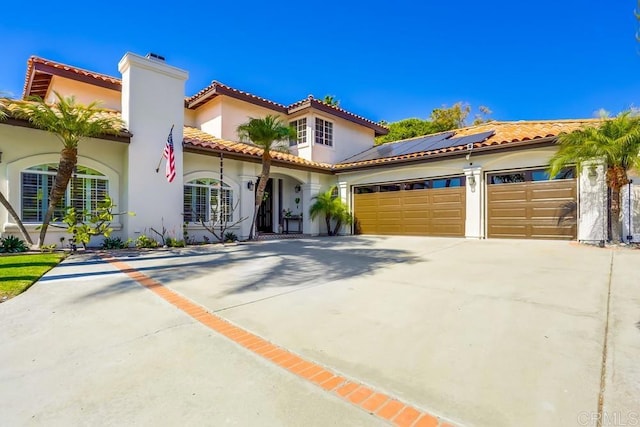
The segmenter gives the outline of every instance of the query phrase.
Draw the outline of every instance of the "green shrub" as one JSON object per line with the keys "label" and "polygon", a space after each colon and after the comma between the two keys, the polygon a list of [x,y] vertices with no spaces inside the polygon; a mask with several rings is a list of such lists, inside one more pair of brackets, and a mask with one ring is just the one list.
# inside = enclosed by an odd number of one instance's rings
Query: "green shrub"
{"label": "green shrub", "polygon": [[101,244],[102,249],[124,249],[128,247],[130,243],[130,239],[124,241],[119,237],[106,237],[103,241],[102,246]]}
{"label": "green shrub", "polygon": [[236,234],[232,232],[227,232],[226,234],[225,232],[224,238],[225,242],[234,242],[238,240],[238,238]]}
{"label": "green shrub", "polygon": [[155,240],[143,234],[144,235],[141,235],[136,239],[135,244],[136,248],[157,248],[159,243]]}
{"label": "green shrub", "polygon": [[29,250],[29,249],[24,241],[14,236],[8,236],[0,239],[0,253],[14,253],[25,252]]}
{"label": "green shrub", "polygon": [[166,240],[166,245],[169,247],[185,247],[185,241],[183,240],[179,240],[171,237],[167,237]]}

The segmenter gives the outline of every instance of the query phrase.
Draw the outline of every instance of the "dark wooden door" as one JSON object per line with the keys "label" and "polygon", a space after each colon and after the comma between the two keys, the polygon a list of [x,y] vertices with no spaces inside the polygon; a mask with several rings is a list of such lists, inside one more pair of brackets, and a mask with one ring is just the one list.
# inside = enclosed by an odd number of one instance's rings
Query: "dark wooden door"
{"label": "dark wooden door", "polygon": [[257,230],[260,232],[273,232],[273,184],[272,179],[269,179],[265,190],[265,194],[262,202],[259,208],[257,220]]}

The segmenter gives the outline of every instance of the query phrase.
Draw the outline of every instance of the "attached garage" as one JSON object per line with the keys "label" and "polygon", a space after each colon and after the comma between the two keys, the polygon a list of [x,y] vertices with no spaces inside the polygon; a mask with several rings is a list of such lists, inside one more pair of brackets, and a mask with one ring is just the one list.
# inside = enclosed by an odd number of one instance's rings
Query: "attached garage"
{"label": "attached garage", "polygon": [[576,239],[577,205],[577,184],[574,169],[566,169],[551,181],[544,168],[487,173],[487,237],[492,238],[562,239]]}
{"label": "attached garage", "polygon": [[353,200],[354,212],[359,224],[362,234],[385,235],[411,235],[465,237],[465,176],[455,176],[442,178],[418,180],[409,182],[387,183],[353,187]]}

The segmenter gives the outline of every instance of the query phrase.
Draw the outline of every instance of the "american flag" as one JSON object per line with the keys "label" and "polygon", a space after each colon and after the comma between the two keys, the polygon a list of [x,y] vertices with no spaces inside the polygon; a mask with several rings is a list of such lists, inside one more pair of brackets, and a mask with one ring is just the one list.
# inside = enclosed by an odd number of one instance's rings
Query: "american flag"
{"label": "american flag", "polygon": [[165,174],[168,181],[170,183],[173,181],[176,175],[175,161],[173,141],[172,134],[173,127],[172,127],[168,136],[166,144],[163,153],[163,157],[167,159],[166,164],[166,169]]}

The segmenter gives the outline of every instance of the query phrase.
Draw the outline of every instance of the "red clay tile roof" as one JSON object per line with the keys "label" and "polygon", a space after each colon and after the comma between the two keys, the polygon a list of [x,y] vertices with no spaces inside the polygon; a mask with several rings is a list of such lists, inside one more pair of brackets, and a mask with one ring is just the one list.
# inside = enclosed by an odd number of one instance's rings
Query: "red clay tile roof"
{"label": "red clay tile roof", "polygon": [[[234,142],[221,139],[195,128],[184,126],[184,132],[183,143],[185,147],[191,147],[208,151],[237,154],[259,158],[262,156],[263,150],[251,144],[239,142]],[[326,171],[330,171],[333,166],[329,164],[310,161],[291,154],[277,151],[271,151],[271,155],[275,162],[279,162]]]}
{"label": "red clay tile roof", "polygon": [[27,63],[27,69],[23,91],[23,99],[33,96],[45,97],[52,76],[56,75],[82,81],[115,90],[121,90],[121,80],[117,78],[71,66],[57,62],[34,56],[31,56]]}
{"label": "red clay tile roof", "polygon": [[185,104],[187,108],[195,109],[200,106],[219,95],[226,95],[252,103],[284,113],[287,113],[287,108],[283,105],[238,89],[233,88],[220,82],[214,80],[211,84],[192,96],[185,99]]}
{"label": "red clay tile roof", "polygon": [[[455,130],[455,137],[460,137],[474,135],[485,132],[494,131],[493,135],[478,143],[473,144],[473,149],[480,149],[493,146],[508,145],[538,140],[545,140],[556,137],[561,134],[571,132],[584,126],[597,124],[601,119],[576,119],[571,120],[525,121],[504,122],[494,121]],[[426,158],[436,155],[444,155],[461,151],[467,151],[467,144],[427,151],[410,153],[402,155],[362,161],[340,163],[334,166],[334,170],[341,170],[374,166]],[[418,137],[389,143],[393,144],[419,138]]]}
{"label": "red clay tile roof", "polygon": [[304,99],[292,104],[287,107],[289,114],[293,114],[307,108],[314,108],[327,113],[364,126],[374,130],[375,132],[375,136],[388,135],[389,129],[384,126],[358,115],[352,113],[337,106],[330,105],[309,95],[308,97]]}
{"label": "red clay tile roof", "polygon": [[[292,114],[306,108],[312,107],[325,112],[372,129],[375,131],[376,136],[387,134],[387,128],[372,121],[335,106],[331,106],[311,96],[288,106],[236,89],[215,80],[211,84],[192,96],[185,98],[185,108],[196,109],[214,97],[224,95],[265,107],[284,114]],[[46,97],[52,76],[56,75],[115,90],[120,91],[122,84],[121,79],[103,74],[90,71],[53,61],[34,56],[28,60],[23,93],[23,99],[33,96]]]}

